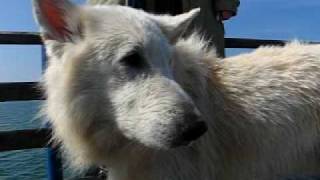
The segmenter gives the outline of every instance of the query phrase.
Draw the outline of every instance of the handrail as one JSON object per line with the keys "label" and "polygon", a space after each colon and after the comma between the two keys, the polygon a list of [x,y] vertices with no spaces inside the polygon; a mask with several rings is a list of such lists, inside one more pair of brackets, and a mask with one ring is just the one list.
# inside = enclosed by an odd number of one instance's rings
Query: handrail
{"label": "handrail", "polygon": [[[41,45],[42,43],[41,38],[39,32],[10,32],[0,31],[0,44],[8,44],[13,45],[13,44],[17,45],[21,44],[26,45]],[[227,48],[256,48],[260,46],[273,45],[279,45],[281,46],[287,43],[289,41],[283,40],[269,40],[261,39],[239,38],[225,38],[226,49]],[[305,43],[316,44],[320,44],[320,42],[307,42]]]}
{"label": "handrail", "polygon": [[43,100],[44,98],[39,88],[38,87],[37,82],[15,82],[13,83],[0,83],[0,102],[11,101],[18,101],[37,100]]}
{"label": "handrail", "polygon": [[0,31],[0,44],[15,45],[41,45],[42,43],[41,37],[40,36],[38,32],[12,32]]}
{"label": "handrail", "polygon": [[0,134],[0,152],[5,151],[17,150],[26,149],[38,148],[42,148],[47,146],[50,139],[50,130],[46,129],[39,129],[37,130],[31,129],[27,130],[23,130],[5,131],[1,131]]}

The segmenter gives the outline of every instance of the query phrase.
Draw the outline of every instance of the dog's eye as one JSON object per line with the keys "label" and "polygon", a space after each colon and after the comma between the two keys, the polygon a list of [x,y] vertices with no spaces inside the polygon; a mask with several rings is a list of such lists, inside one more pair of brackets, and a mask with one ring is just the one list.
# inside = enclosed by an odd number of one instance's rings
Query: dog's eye
{"label": "dog's eye", "polygon": [[122,59],[121,60],[120,62],[124,65],[128,67],[139,69],[145,67],[146,64],[143,59],[139,53],[134,53],[130,54]]}

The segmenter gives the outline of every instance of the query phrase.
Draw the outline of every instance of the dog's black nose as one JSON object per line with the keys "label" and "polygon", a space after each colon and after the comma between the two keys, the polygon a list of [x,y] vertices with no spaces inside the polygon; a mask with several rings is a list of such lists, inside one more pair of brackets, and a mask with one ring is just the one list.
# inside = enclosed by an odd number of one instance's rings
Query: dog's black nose
{"label": "dog's black nose", "polygon": [[206,132],[208,128],[207,129],[207,124],[203,121],[197,121],[186,128],[182,133],[182,140],[188,142],[196,140],[198,138]]}
{"label": "dog's black nose", "polygon": [[197,139],[203,135],[208,129],[207,124],[203,121],[196,121],[181,129],[181,132],[178,132],[179,135],[178,136],[175,140],[173,144],[175,147],[178,146],[187,145],[191,142]]}

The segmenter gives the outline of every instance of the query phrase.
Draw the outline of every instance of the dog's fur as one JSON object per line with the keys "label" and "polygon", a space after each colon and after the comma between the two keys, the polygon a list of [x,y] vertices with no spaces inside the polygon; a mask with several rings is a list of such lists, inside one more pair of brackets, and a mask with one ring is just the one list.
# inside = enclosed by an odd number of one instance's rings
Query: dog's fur
{"label": "dog's fur", "polygon": [[[194,34],[187,38],[179,38],[199,9],[176,17],[151,15],[142,11],[120,6],[90,6],[78,7],[64,0],[35,0],[34,4],[37,17],[50,60],[44,77],[43,86],[47,95],[45,110],[54,131],[54,138],[61,143],[68,159],[73,167],[80,168],[95,164],[108,166],[110,180],[183,180],[262,179],[269,180],[297,174],[311,174],[319,172],[317,154],[319,142],[320,88],[320,46],[295,43],[282,47],[263,47],[251,53],[224,59],[218,59],[214,51],[207,48],[207,44]],[[201,119],[207,122],[209,128],[206,134],[190,146],[171,148],[170,144],[172,139],[178,132],[175,127],[189,122],[184,119],[184,115],[191,112],[201,115]],[[141,55],[131,56],[137,52]]]}

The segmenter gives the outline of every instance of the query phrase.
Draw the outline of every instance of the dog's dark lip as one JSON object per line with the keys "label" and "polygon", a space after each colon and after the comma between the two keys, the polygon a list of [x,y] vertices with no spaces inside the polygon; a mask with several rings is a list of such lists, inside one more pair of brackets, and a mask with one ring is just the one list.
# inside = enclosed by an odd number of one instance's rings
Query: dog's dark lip
{"label": "dog's dark lip", "polygon": [[192,147],[193,145],[194,144],[195,144],[197,140],[193,141],[181,141],[183,142],[176,143],[172,145],[171,144],[171,148],[176,149],[174,148],[187,147]]}
{"label": "dog's dark lip", "polygon": [[188,142],[184,141],[184,142],[175,143],[171,145],[171,148],[179,148],[180,147],[189,145],[190,142]]}
{"label": "dog's dark lip", "polygon": [[189,141],[184,141],[176,142],[171,145],[171,148],[187,147],[192,147],[203,135],[202,136],[195,140]]}
{"label": "dog's dark lip", "polygon": [[191,144],[192,141],[188,142],[189,141],[182,141],[181,143],[180,141],[180,146],[189,146],[187,145]]}

